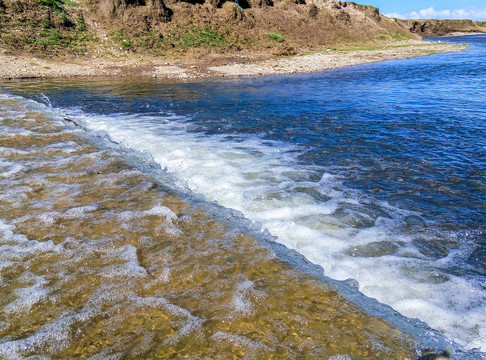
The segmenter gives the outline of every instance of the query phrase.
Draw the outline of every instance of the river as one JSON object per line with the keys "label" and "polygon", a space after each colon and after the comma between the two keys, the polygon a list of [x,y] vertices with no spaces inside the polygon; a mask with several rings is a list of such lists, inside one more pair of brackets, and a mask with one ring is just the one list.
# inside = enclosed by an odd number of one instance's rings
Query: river
{"label": "river", "polygon": [[[261,304],[286,301],[286,309],[296,305],[292,293],[301,292],[300,300],[321,296],[322,286],[296,277],[309,275],[289,269],[271,242],[282,244],[324,269],[325,276],[331,280],[346,280],[356,291],[387,305],[407,318],[418,319],[445,336],[446,342],[469,351],[486,350],[486,35],[477,35],[439,39],[471,46],[463,52],[363,65],[319,73],[287,76],[184,82],[133,79],[109,80],[33,80],[3,83],[0,150],[1,203],[0,224],[4,254],[1,259],[4,319],[0,323],[0,355],[31,356],[26,348],[44,349],[45,353],[69,356],[93,345],[91,356],[117,356],[111,342],[123,343],[125,338],[140,347],[138,356],[171,353],[154,345],[160,332],[173,354],[187,354],[212,357],[229,350],[230,343],[251,358],[306,356],[320,358],[337,353],[301,352],[262,329],[309,326],[308,342],[324,343],[315,334],[325,330],[309,323],[316,302],[324,303],[323,297],[303,306],[304,318],[268,320],[272,325],[250,326],[271,311]],[[122,335],[128,325],[139,320],[126,314],[147,310],[146,323],[162,317],[172,326],[149,333],[139,330],[136,336]],[[341,338],[342,351],[362,359],[372,355],[356,352],[349,339]],[[43,318],[46,303],[64,308]],[[101,327],[112,327],[115,336],[100,336]],[[73,323],[87,323],[76,337]],[[211,352],[198,342],[211,338]],[[317,348],[300,339],[300,349]],[[58,338],[70,346],[50,344]],[[384,350],[373,358],[387,358]],[[213,328],[203,325],[211,318]],[[121,344],[119,354],[128,354]]]}

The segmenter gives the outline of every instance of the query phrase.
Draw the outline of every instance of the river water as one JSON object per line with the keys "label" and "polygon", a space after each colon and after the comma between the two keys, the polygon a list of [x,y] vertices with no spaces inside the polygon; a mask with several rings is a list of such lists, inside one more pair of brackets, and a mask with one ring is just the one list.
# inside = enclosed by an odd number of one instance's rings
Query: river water
{"label": "river water", "polygon": [[[383,345],[379,353],[366,353],[364,344],[340,334],[332,347],[316,334],[329,331],[317,306],[345,300],[329,300],[329,282],[318,283],[287,266],[268,238],[300,253],[332,279],[345,280],[367,296],[388,305],[406,317],[420,320],[447,337],[449,346],[486,351],[486,35],[440,39],[470,45],[464,52],[371,64],[313,74],[257,78],[172,83],[148,80],[11,81],[3,85],[0,159],[2,244],[9,257],[1,259],[4,319],[0,319],[0,356],[29,356],[42,349],[43,353],[70,356],[92,348],[84,356],[128,354],[122,343],[133,343],[133,356],[155,357],[170,354],[216,357],[223,353],[257,358],[305,356],[315,358],[347,353],[359,358],[387,358],[392,345]],[[296,306],[306,313],[294,319],[278,317],[283,307],[288,312]],[[354,329],[367,328],[355,316],[344,322]],[[137,311],[148,312],[143,324],[129,314]],[[47,304],[64,308],[43,318]],[[411,346],[395,339],[390,342],[404,350]],[[307,327],[309,334],[291,333],[293,328]],[[82,323],[82,335],[67,333]],[[104,327],[111,327],[114,336],[102,336]],[[382,334],[361,333],[384,342]],[[158,333],[166,334],[163,343],[156,346]],[[393,359],[407,356],[392,348]],[[387,319],[385,306],[377,313]],[[264,326],[262,316],[274,317]],[[209,307],[208,298],[214,297],[215,306]],[[15,260],[30,264],[14,267]]]}

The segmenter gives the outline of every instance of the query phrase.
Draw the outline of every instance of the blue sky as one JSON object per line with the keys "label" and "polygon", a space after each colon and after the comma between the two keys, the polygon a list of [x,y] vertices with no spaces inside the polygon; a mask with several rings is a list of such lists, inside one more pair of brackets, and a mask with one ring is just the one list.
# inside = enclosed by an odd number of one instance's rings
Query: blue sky
{"label": "blue sky", "polygon": [[410,18],[426,18],[449,19],[469,19],[486,21],[486,0],[357,0],[356,2],[364,4],[372,5],[379,8],[381,13],[391,17]]}

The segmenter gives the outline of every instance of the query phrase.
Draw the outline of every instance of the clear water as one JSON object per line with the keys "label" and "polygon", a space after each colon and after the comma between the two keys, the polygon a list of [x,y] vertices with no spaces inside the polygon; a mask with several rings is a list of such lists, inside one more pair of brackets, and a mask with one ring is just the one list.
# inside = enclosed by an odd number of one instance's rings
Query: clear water
{"label": "clear water", "polygon": [[145,80],[121,81],[25,81],[6,84],[8,91],[45,104],[61,118],[67,117],[90,131],[93,137],[106,135],[121,147],[142,152],[164,168],[178,190],[202,195],[208,200],[236,210],[275,236],[275,240],[301,253],[312,262],[322,266],[327,276],[340,280],[357,279],[361,292],[391,306],[405,316],[420,319],[466,348],[486,349],[486,35],[440,40],[470,44],[470,49],[464,52],[359,66],[316,74],[198,82],[170,83]]}
{"label": "clear water", "polygon": [[[372,303],[354,288],[322,276],[322,269],[306,262],[302,256],[251,230],[246,219],[232,211],[178,192],[165,185],[171,181],[145,155],[118,148],[104,139],[95,139],[81,129],[66,127],[62,120],[37,103],[0,93],[0,359],[164,359],[168,358],[219,359],[243,358],[252,359],[335,359],[334,355],[363,359],[415,358],[418,349],[425,347],[441,350],[450,342],[424,325],[402,317],[379,304],[370,305],[381,310],[377,316],[363,310],[363,305]],[[337,292],[347,292],[353,295],[344,298]]]}

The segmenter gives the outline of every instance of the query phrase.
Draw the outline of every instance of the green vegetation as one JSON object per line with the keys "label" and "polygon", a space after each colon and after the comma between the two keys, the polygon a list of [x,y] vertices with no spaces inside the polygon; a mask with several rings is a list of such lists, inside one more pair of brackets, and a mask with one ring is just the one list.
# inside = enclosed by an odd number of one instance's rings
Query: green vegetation
{"label": "green vegetation", "polygon": [[37,44],[45,46],[55,45],[59,45],[67,43],[66,39],[64,39],[60,32],[56,29],[47,29],[40,32],[40,39],[37,39],[36,42]]}
{"label": "green vegetation", "polygon": [[284,36],[279,33],[275,32],[270,32],[266,34],[274,40],[276,40],[278,42],[283,42],[285,41]]}
{"label": "green vegetation", "polygon": [[151,53],[156,56],[162,56],[166,54],[166,50],[167,44],[165,43],[165,39],[160,32],[155,31],[151,29],[148,33],[143,31],[137,32],[133,34],[133,38],[138,40],[134,47],[140,46],[143,50]]}
{"label": "green vegetation", "polygon": [[69,6],[73,7],[78,5],[77,4],[69,0],[40,0],[39,5],[46,8],[50,9],[53,13],[62,18],[66,20],[67,16],[64,6]]}
{"label": "green vegetation", "polygon": [[132,42],[131,41],[128,36],[125,35],[125,34],[114,31],[112,31],[111,30],[110,35],[114,41],[118,42],[123,50],[128,50],[132,48],[133,46]]}
{"label": "green vegetation", "polygon": [[[368,28],[361,16],[356,17],[344,7],[338,12],[305,5],[301,0],[247,0],[245,10],[240,10],[232,0],[105,0],[0,0],[0,46],[14,53],[18,51],[48,56],[81,54],[93,51],[111,53],[122,51],[159,56],[199,56],[211,53],[231,54],[241,51],[258,52],[279,56],[289,56],[305,51],[315,51],[326,47],[343,48],[365,44],[373,46],[407,38],[406,30],[398,26],[390,26],[386,29]],[[106,32],[108,36],[102,47],[95,44],[96,34]],[[358,11],[368,11],[367,7],[358,7]],[[349,21],[350,15],[354,21]]]}
{"label": "green vegetation", "polygon": [[21,49],[25,51],[50,56],[64,54],[85,54],[89,43],[97,41],[96,37],[89,33],[81,12],[77,10],[66,12],[65,7],[75,7],[75,3],[68,0],[33,0],[32,2],[12,3],[5,16],[0,10],[0,21],[2,29],[0,33],[0,46],[9,49]]}
{"label": "green vegetation", "polygon": [[55,28],[47,28],[49,29],[44,29],[39,33],[39,37],[34,37],[32,40],[33,44],[40,45],[44,47],[44,51],[50,52],[57,51],[58,48],[67,46],[72,49],[76,49],[75,53],[83,53],[85,44],[89,42],[94,42],[98,39],[87,33],[78,31],[74,29],[68,31],[64,33]]}
{"label": "green vegetation", "polygon": [[384,41],[389,40],[394,40],[396,41],[405,40],[409,38],[403,34],[399,32],[392,33],[387,30],[383,29],[380,29],[379,32],[378,40]]}
{"label": "green vegetation", "polygon": [[[41,25],[42,29],[48,29],[53,27],[54,26],[50,20],[49,18],[45,18],[41,21]],[[34,29],[36,27],[35,25],[37,24],[33,24]]]}
{"label": "green vegetation", "polygon": [[224,35],[220,33],[216,30],[212,29],[207,25],[201,28],[195,27],[187,30],[182,34],[179,45],[183,48],[212,47],[221,47],[227,44],[227,41]]}
{"label": "green vegetation", "polygon": [[129,50],[132,46],[132,44],[130,40],[122,40],[121,45],[124,51],[125,50]]}
{"label": "green vegetation", "polygon": [[87,28],[83,17],[79,17],[77,20],[77,27],[79,31],[83,31],[83,32],[87,30]]}

